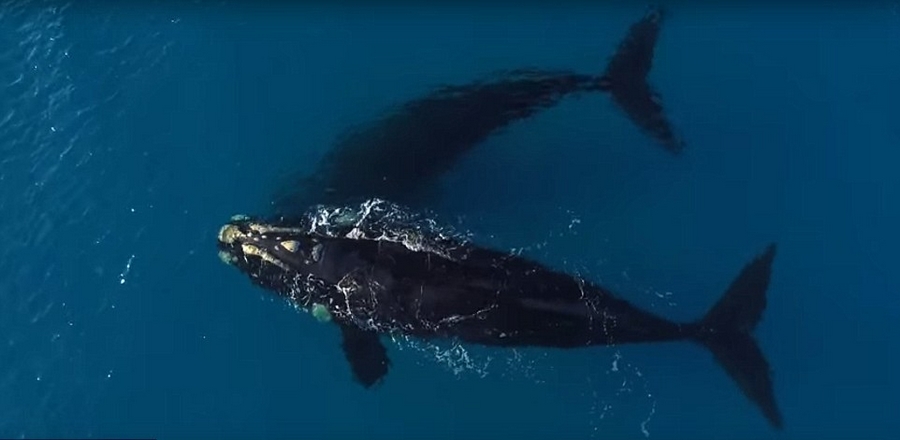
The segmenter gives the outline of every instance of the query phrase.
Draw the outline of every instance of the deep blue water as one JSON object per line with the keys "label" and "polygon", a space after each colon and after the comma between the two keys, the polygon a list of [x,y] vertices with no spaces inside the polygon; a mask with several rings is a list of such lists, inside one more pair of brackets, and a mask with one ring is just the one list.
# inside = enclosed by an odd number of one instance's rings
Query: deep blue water
{"label": "deep blue water", "polygon": [[336,331],[272,298],[216,258],[215,232],[233,213],[266,214],[269,198],[288,173],[309,171],[339,133],[439,84],[467,82],[499,69],[527,66],[597,71],[646,5],[538,8],[534,6],[333,8],[219,3],[176,7],[172,2],[45,2],[26,0],[0,4],[0,295],[0,437],[317,438],[534,438],[783,439],[893,438],[900,431],[897,324],[900,313],[898,262],[900,211],[900,112],[900,7],[889,2],[827,8],[671,5],[651,75],[689,149],[678,160],[663,154],[602,95],[572,99],[485,142],[444,178],[437,212],[490,246],[521,249],[544,262],[601,281],[634,303],[675,320],[693,320],[715,302],[742,265],[772,240],[779,244],[767,309],[756,335],[772,366],[786,429],[774,432],[703,349],[686,343],[584,349],[575,351],[502,350],[402,342],[388,346],[394,365],[384,385],[368,392],[351,381]]}

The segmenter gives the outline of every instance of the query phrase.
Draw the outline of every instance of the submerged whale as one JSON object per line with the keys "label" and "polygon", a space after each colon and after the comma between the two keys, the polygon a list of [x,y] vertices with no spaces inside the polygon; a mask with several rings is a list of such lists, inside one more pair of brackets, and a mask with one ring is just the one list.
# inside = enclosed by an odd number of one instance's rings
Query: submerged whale
{"label": "submerged whale", "polygon": [[256,284],[289,300],[297,307],[337,325],[342,333],[342,347],[356,380],[367,388],[383,380],[391,364],[379,335],[401,334],[423,339],[453,338],[464,342],[503,347],[530,346],[570,348],[629,343],[688,341],[707,347],[722,367],[773,426],[780,428],[783,420],[775,400],[769,365],[751,334],[763,314],[775,250],[774,243],[745,266],[715,305],[703,317],[693,322],[677,323],[638,308],[601,286],[551,269],[526,258],[481,247],[426,227],[408,226],[390,204],[366,202],[360,210],[320,208],[297,224],[260,222],[246,217],[235,217],[221,228],[217,239],[220,257],[243,272]]}
{"label": "submerged whale", "polygon": [[513,122],[525,119],[558,103],[565,98],[579,93],[606,92],[631,120],[669,152],[677,155],[685,145],[665,116],[659,96],[647,82],[661,25],[665,14],[661,8],[652,6],[642,19],[632,25],[601,74],[586,74],[568,71],[520,69],[497,73],[492,77],[468,84],[441,87],[424,97],[404,104],[380,120],[353,130],[340,137],[322,159],[312,174],[291,182],[272,198],[276,216],[297,214],[294,209],[320,203],[339,204],[376,197],[411,206],[419,205],[428,197],[433,183],[474,146]]}

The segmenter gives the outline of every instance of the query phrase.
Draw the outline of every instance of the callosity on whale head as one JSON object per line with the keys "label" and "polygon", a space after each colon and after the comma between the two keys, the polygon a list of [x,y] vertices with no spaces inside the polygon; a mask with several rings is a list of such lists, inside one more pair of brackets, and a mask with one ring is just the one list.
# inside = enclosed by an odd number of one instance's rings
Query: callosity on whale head
{"label": "callosity on whale head", "polygon": [[305,277],[309,267],[318,263],[322,247],[316,238],[302,228],[281,227],[257,221],[245,216],[234,216],[232,220],[221,227],[218,234],[219,257],[223,262],[233,265],[263,287],[271,289],[281,294],[288,295],[299,279]]}

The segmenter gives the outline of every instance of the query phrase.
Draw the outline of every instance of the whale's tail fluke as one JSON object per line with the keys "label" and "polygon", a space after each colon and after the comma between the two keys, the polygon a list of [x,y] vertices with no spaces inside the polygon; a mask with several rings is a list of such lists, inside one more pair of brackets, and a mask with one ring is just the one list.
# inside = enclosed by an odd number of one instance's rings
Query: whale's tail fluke
{"label": "whale's tail fluke", "polygon": [[680,153],[684,146],[684,141],[675,131],[665,115],[660,96],[648,83],[648,76],[653,63],[654,53],[662,24],[668,12],[660,6],[651,5],[643,17],[631,26],[626,36],[619,44],[613,56],[609,59],[606,69],[598,80],[598,88],[610,93],[615,101],[635,124],[651,136],[667,150],[674,154]]}
{"label": "whale's tail fluke", "polygon": [[712,351],[715,358],[750,400],[759,407],[763,414],[773,426],[780,429],[783,425],[783,419],[775,400],[769,365],[751,333],[761,318],[766,305],[766,292],[769,284],[772,263],[775,256],[776,246],[772,243],[763,253],[746,265],[721,298],[695,326],[694,338]]}

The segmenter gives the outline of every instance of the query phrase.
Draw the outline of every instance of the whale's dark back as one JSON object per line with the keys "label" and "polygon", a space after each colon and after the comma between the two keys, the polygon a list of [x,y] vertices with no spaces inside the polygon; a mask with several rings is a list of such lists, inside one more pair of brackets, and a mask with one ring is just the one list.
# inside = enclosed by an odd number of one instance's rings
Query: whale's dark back
{"label": "whale's dark back", "polygon": [[322,240],[325,249],[320,266],[326,268],[319,275],[334,283],[341,282],[354,287],[353,295],[339,289],[329,301],[337,305],[335,313],[340,314],[349,308],[352,312],[350,319],[372,325],[383,332],[398,330],[418,337],[454,337],[484,345],[570,347],[618,343],[671,340],[682,337],[677,325],[639,309],[598,286],[524,258],[484,248],[469,246],[464,251],[465,257],[456,259],[424,251],[411,250],[401,243],[341,238]]}
{"label": "whale's dark back", "polygon": [[315,173],[304,181],[300,186],[277,196],[275,204],[279,214],[305,208],[314,203],[339,204],[371,198],[379,198],[410,206],[421,205],[439,177],[456,165],[463,156],[485,139],[513,123],[554,105],[560,100],[574,93],[597,90],[597,77],[569,72],[530,70],[517,70],[499,74],[487,80],[465,85],[443,87],[422,98],[404,104],[373,123],[352,129],[339,138],[323,159]]}

